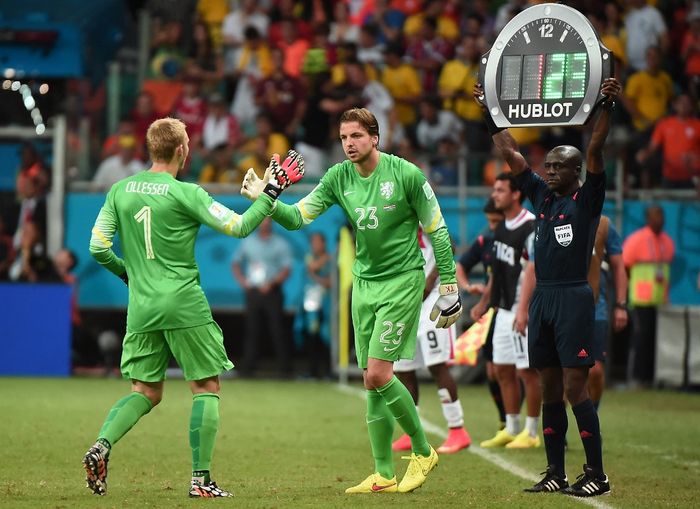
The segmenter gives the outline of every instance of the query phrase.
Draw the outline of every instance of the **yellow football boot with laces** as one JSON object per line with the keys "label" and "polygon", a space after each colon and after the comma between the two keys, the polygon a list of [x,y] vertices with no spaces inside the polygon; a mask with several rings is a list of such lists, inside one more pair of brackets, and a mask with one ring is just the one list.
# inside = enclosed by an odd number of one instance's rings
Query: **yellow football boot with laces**
{"label": "yellow football boot with laces", "polygon": [[391,479],[386,479],[378,473],[373,473],[358,485],[346,489],[345,493],[349,494],[364,493],[395,493],[398,491],[397,486],[397,480],[395,476]]}
{"label": "yellow football boot with laces", "polygon": [[402,457],[402,459],[409,459],[409,464],[407,470],[403,478],[399,484],[398,489],[399,493],[405,493],[410,492],[422,486],[426,479],[429,472],[437,466],[438,462],[438,455],[431,445],[429,456],[424,456],[413,453],[410,456]]}

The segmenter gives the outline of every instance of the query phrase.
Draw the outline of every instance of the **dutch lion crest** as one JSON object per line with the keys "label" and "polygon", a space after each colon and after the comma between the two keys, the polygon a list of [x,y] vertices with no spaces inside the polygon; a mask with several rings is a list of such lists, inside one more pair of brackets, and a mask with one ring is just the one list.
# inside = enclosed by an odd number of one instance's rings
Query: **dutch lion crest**
{"label": "dutch lion crest", "polygon": [[387,181],[380,184],[380,192],[381,196],[388,200],[393,195],[394,189],[394,182],[390,181]]}

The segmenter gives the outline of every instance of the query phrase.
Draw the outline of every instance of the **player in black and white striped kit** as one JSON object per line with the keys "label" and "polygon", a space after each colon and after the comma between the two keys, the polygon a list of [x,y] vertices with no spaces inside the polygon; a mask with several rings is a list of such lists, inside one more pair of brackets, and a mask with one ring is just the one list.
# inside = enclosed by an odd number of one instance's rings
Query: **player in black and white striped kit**
{"label": "player in black and white striped kit", "polygon": [[[511,173],[502,173],[496,177],[493,188],[492,197],[498,209],[504,213],[505,220],[498,225],[494,233],[493,253],[489,283],[480,301],[472,310],[472,318],[476,320],[490,307],[497,307],[493,337],[493,361],[498,382],[500,387],[506,414],[506,426],[492,438],[481,443],[484,448],[504,447],[514,449],[539,447],[538,425],[541,400],[538,375],[529,365],[527,338],[528,306],[535,282],[533,254],[534,228],[534,215],[522,206],[523,195]],[[520,384],[518,378],[523,380],[527,405],[526,426],[520,427]]]}

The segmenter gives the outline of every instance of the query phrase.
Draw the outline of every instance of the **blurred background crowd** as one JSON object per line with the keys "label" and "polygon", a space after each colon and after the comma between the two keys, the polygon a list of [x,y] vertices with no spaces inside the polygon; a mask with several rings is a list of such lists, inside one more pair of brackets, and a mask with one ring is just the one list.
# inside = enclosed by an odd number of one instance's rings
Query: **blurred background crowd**
{"label": "blurred background crowd", "polygon": [[[370,108],[380,120],[381,148],[418,162],[437,186],[490,185],[503,164],[491,156],[491,142],[483,127],[480,110],[471,99],[471,90],[478,77],[479,59],[509,20],[532,3],[522,0],[500,2],[449,0],[152,0],[121,3],[126,24],[115,54],[120,84],[114,84],[104,72],[97,80],[70,80],[60,85],[64,93],[54,108],[66,112],[73,160],[68,163],[69,180],[91,180],[100,190],[147,165],[143,138],[151,120],[168,114],[186,121],[192,142],[192,157],[182,178],[193,182],[239,184],[247,167],[262,171],[271,154],[294,147],[305,156],[310,177],[320,177],[328,165],[340,159],[335,122],[342,111],[358,104]],[[694,188],[700,169],[700,131],[696,113],[700,89],[700,4],[688,1],[592,1],[566,2],[584,12],[616,59],[616,74],[624,83],[623,106],[617,110],[613,143],[622,166],[611,156],[611,184],[616,170],[624,172],[624,188]],[[527,128],[514,131],[537,167],[548,147],[561,143],[583,144],[583,129],[549,129]],[[134,56],[145,42],[147,51],[143,77],[134,72]],[[147,15],[148,31],[136,30],[139,12]],[[81,136],[82,118],[88,118],[89,137]],[[35,164],[28,158],[22,161],[23,166]],[[27,114],[18,107],[15,116]]]}

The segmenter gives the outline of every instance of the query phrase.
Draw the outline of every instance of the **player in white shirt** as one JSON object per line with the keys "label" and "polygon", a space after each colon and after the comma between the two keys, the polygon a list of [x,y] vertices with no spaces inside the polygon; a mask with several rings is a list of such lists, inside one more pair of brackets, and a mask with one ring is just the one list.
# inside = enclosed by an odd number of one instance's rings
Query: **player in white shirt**
{"label": "player in white shirt", "polygon": [[[438,296],[440,282],[438,277],[433,249],[429,239],[419,227],[419,245],[426,262],[424,268],[426,279],[426,284],[418,329],[416,349],[414,359],[402,359],[394,363],[394,373],[408,389],[418,408],[419,391],[416,370],[426,366],[436,382],[444,416],[449,429],[448,436],[442,445],[436,451],[440,453],[454,453],[469,446],[472,441],[464,426],[463,411],[457,395],[457,387],[448,367],[448,363],[453,357],[453,342],[456,336],[456,328],[454,324],[449,328],[436,328],[434,322],[429,317],[433,303]],[[412,450],[409,435],[404,434],[391,445],[394,451]]]}

